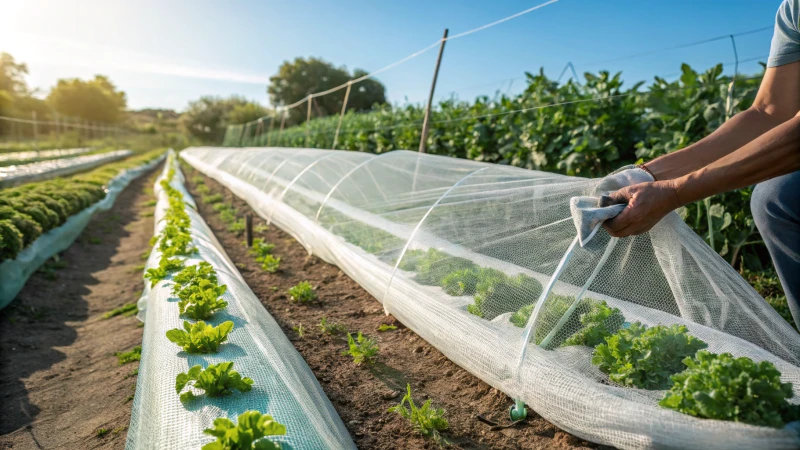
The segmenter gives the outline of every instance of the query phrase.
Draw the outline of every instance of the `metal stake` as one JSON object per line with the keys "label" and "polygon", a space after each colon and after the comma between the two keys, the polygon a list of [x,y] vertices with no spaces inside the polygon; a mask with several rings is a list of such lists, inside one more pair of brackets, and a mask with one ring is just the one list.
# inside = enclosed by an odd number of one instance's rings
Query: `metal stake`
{"label": "metal stake", "polygon": [[424,118],[421,138],[420,141],[419,152],[424,153],[426,152],[426,141],[428,133],[430,116],[434,94],[439,71],[444,49],[448,34],[448,29],[445,29],[441,42],[434,73]]}

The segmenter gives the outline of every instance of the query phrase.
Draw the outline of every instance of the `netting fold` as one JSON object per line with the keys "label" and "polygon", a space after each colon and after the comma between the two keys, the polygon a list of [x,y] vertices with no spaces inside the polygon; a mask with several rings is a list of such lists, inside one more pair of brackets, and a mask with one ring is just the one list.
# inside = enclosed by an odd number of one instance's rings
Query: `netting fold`
{"label": "netting fold", "polygon": [[[224,417],[235,422],[239,414],[252,409],[271,415],[288,429],[286,435],[274,437],[286,449],[355,449],[354,445],[342,422],[311,371],[279,326],[247,285],[211,231],[193,207],[194,203],[182,184],[184,179],[174,160],[175,175],[170,185],[184,194],[185,211],[190,216],[192,245],[198,250],[184,262],[188,267],[204,261],[212,265],[221,284],[228,285],[223,298],[229,305],[205,322],[215,326],[230,319],[235,327],[217,353],[189,354],[167,339],[166,331],[182,327],[183,319],[179,316],[178,299],[171,294],[171,276],[153,286],[146,280],[137,315],[145,323],[140,364],[126,449],[197,449],[214,440],[203,433],[203,429],[212,428],[215,418]],[[202,397],[185,404],[181,402],[175,388],[177,375],[198,364],[203,367],[229,361],[234,363],[234,370],[253,380],[252,391],[211,398]],[[155,235],[164,228],[169,199],[160,184],[171,167],[166,167],[153,188],[157,198]],[[158,266],[161,256],[157,245],[149,256],[144,271]]]}
{"label": "netting fold", "polygon": [[603,180],[586,179],[406,151],[394,151],[378,155],[354,152],[308,149],[258,148],[231,149],[206,147],[184,150],[180,156],[196,169],[222,183],[254,208],[257,213],[294,236],[308,251],[341,268],[383,304],[384,308],[462,367],[514,398],[519,398],[557,426],[586,439],[625,448],[797,448],[800,444],[796,423],[776,428],[697,418],[658,406],[665,390],[622,387],[591,363],[593,347],[571,343],[585,332],[580,318],[602,305],[618,309],[616,327],[685,325],[689,334],[708,343],[708,351],[772,362],[781,373],[781,381],[793,383],[792,405],[800,403],[800,336],[720,257],[673,212],[646,234],[622,239],[611,238],[602,228],[589,242],[579,245],[570,208],[570,198],[596,195]]}

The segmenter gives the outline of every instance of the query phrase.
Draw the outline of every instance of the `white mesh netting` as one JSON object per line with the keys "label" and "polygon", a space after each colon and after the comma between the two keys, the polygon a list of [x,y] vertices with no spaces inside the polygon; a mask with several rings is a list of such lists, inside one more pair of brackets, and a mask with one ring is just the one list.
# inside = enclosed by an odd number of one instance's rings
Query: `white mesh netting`
{"label": "white mesh netting", "polygon": [[92,168],[113,161],[120,160],[134,153],[130,150],[117,150],[97,154],[69,157],[13,166],[0,167],[0,187],[8,187],[30,182],[49,179],[74,173]]}
{"label": "white mesh netting", "polygon": [[[183,319],[179,317],[177,298],[171,295],[171,276],[151,288],[148,280],[139,303],[139,318],[145,322],[141,359],[126,449],[197,449],[214,439],[202,433],[219,417],[226,417],[235,422],[239,414],[249,410],[270,414],[287,428],[287,435],[274,437],[286,449],[348,449],[355,448],[341,420],[303,359],[247,285],[199,214],[192,207],[194,203],[183,187],[183,177],[178,169],[171,185],[183,193],[187,211],[191,220],[192,245],[197,247],[198,252],[184,261],[187,267],[205,260],[215,268],[220,284],[228,285],[223,297],[228,303],[227,308],[215,314],[207,323],[215,326],[227,320],[234,321],[234,328],[216,354],[187,354],[165,337],[166,331],[182,327]],[[251,391],[213,398],[202,396],[186,404],[181,403],[175,389],[176,376],[195,365],[206,366],[229,361],[234,363],[234,370],[254,381]],[[167,196],[159,184],[170,167],[166,167],[154,186],[157,199],[155,218],[157,235],[165,225],[164,216],[168,206]],[[148,259],[145,270],[158,266],[161,256],[156,245]]]}
{"label": "white mesh netting", "polygon": [[657,447],[710,449],[797,448],[800,444],[796,423],[778,429],[697,418],[658,406],[665,391],[622,387],[591,364],[592,348],[565,342],[581,329],[580,315],[601,301],[620,310],[627,327],[636,320],[648,326],[682,324],[714,352],[772,362],[782,374],[781,381],[794,383],[792,403],[800,403],[800,337],[739,275],[672,212],[646,235],[614,240],[602,230],[584,247],[578,246],[569,204],[572,197],[594,195],[599,181],[404,151],[380,154],[308,149],[252,149],[192,148],[180,154],[190,165],[226,186],[249,203],[257,213],[296,237],[310,252],[339,267],[383,303],[384,308],[459,365],[514,398],[522,398],[532,409],[563,429],[593,441],[628,448]]}

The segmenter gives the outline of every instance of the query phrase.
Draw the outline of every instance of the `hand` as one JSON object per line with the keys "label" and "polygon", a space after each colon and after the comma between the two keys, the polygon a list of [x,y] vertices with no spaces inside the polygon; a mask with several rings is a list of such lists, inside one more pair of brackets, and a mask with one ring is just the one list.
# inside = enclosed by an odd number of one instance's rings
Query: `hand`
{"label": "hand", "polygon": [[673,180],[640,183],[623,188],[608,195],[614,203],[627,203],[627,207],[617,216],[605,222],[604,227],[610,235],[618,238],[644,233],[648,231],[665,216],[670,212],[681,206]]}

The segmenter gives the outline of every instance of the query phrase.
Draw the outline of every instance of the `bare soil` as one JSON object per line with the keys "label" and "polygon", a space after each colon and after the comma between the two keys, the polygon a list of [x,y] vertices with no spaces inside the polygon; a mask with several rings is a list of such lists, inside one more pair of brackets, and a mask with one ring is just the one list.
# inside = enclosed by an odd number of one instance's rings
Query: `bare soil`
{"label": "bare soil", "polygon": [[120,365],[114,353],[128,351],[141,343],[142,330],[136,317],[119,315],[108,319],[103,318],[104,313],[137,300],[143,287],[141,255],[149,250],[148,242],[153,233],[152,207],[145,203],[153,199],[152,186],[158,169],[133,181],[120,195],[111,211],[97,214],[74,244],[59,256],[61,269],[42,270],[32,276],[13,303],[0,312],[0,448],[20,450],[37,449],[124,449],[139,362]]}
{"label": "bare soil", "polygon": [[[230,232],[210,205],[203,204],[191,179],[201,173],[187,169],[187,185],[197,200],[199,210],[253,291],[291,339],[314,373],[360,449],[437,449],[438,444],[417,434],[405,420],[386,410],[399,402],[408,383],[418,404],[430,398],[434,406],[445,408],[450,427],[443,435],[453,448],[474,449],[532,449],[601,448],[596,445],[560,430],[533,411],[529,411],[528,420],[513,427],[494,431],[476,417],[480,414],[504,425],[509,422],[507,411],[512,402],[505,394],[491,387],[450,361],[436,349],[390,316],[385,316],[380,303],[338,268],[308,254],[304,248],[286,233],[274,227],[253,234],[275,245],[274,254],[281,258],[280,271],[274,274],[266,273],[248,252],[241,233]],[[323,317],[345,325],[349,332],[361,331],[378,341],[381,350],[374,365],[355,366],[351,357],[342,353],[347,347],[345,335],[332,336],[321,332],[318,325]],[[214,180],[203,176],[211,194],[219,193],[239,211],[239,215],[253,214],[254,228],[265,224],[247,204]],[[310,281],[320,300],[310,305],[298,305],[288,300],[287,289],[302,281]],[[377,332],[381,323],[398,326],[395,331]]]}

